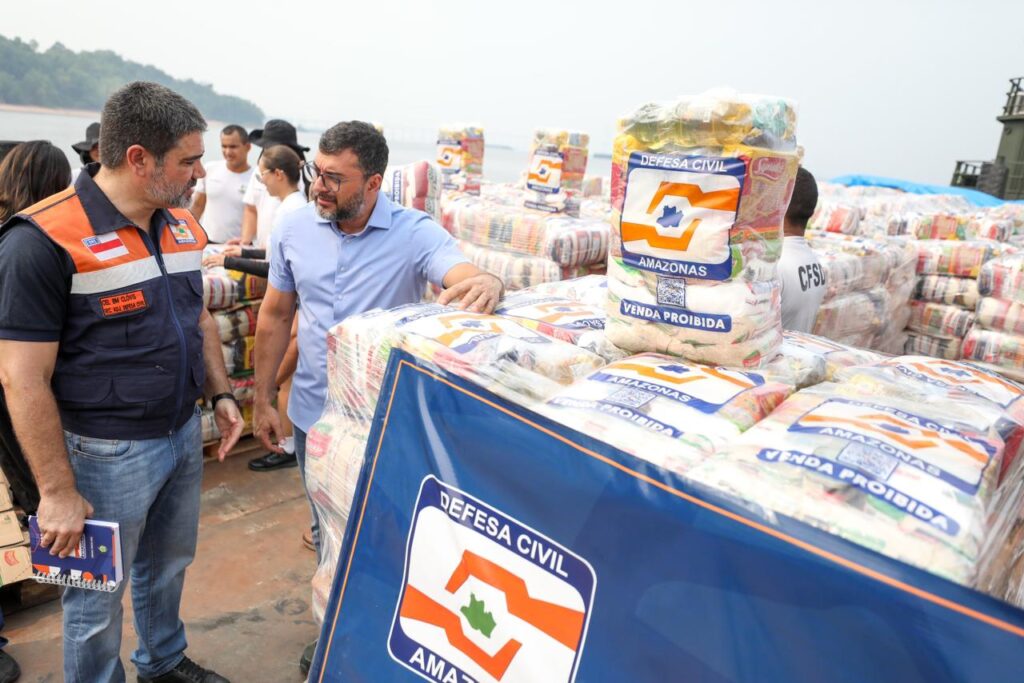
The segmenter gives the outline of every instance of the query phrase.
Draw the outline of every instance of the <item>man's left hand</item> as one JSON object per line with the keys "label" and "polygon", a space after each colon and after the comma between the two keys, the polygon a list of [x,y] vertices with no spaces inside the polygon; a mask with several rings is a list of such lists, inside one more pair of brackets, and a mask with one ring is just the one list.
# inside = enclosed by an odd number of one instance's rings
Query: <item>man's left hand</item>
{"label": "man's left hand", "polygon": [[481,273],[459,282],[444,290],[438,298],[438,303],[442,305],[452,304],[461,309],[477,313],[491,314],[496,307],[502,295],[504,288],[502,281],[494,275],[487,273]]}
{"label": "man's left hand", "polygon": [[218,450],[218,460],[222,462],[230,451],[234,448],[240,437],[244,426],[244,421],[238,408],[234,401],[226,399],[222,399],[215,404],[214,413],[215,421],[221,434],[220,446]]}

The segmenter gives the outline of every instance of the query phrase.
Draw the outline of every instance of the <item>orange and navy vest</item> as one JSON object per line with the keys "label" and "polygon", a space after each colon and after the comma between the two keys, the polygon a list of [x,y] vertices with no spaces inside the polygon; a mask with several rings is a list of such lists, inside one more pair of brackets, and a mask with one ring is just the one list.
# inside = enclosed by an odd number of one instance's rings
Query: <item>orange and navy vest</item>
{"label": "orange and navy vest", "polygon": [[[198,321],[203,308],[203,283],[200,266],[207,235],[188,210],[178,209],[157,212],[150,234],[131,224],[116,212],[90,178],[80,178],[77,184],[17,214],[38,228],[67,254],[73,267],[65,320],[52,381],[64,428],[74,433],[95,438],[136,440],[159,437],[180,428],[192,417],[205,380],[202,333]],[[83,192],[88,192],[87,202],[102,201],[124,226],[102,225],[95,231],[83,202]]]}

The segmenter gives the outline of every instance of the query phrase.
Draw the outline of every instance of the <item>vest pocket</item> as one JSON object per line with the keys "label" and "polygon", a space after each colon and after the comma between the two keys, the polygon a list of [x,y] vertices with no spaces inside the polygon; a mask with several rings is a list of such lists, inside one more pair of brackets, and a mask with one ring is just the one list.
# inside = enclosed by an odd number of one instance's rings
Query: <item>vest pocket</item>
{"label": "vest pocket", "polygon": [[151,348],[159,345],[160,334],[164,333],[163,326],[153,322],[151,318],[153,313],[150,309],[156,304],[155,297],[163,295],[150,284],[145,284],[89,296],[88,301],[94,320],[89,338],[100,349]]}
{"label": "vest pocket", "polygon": [[84,376],[62,373],[53,375],[52,387],[56,399],[63,404],[75,404],[90,407],[105,401],[111,393],[112,381],[110,377]]}

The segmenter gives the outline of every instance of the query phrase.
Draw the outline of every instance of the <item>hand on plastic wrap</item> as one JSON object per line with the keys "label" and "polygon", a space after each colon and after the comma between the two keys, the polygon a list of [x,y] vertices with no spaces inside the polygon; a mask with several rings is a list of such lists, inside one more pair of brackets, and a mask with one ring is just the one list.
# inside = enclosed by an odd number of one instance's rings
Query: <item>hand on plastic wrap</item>
{"label": "hand on plastic wrap", "polygon": [[218,460],[222,462],[237,443],[241,435],[244,425],[244,420],[235,401],[231,400],[219,400],[214,407],[214,419],[221,436],[218,451]]}
{"label": "hand on plastic wrap", "polygon": [[438,303],[442,305],[454,305],[460,309],[478,313],[490,314],[494,311],[504,291],[504,285],[499,278],[489,273],[480,273],[460,281],[443,291],[438,298]]}
{"label": "hand on plastic wrap", "polygon": [[283,449],[279,444],[284,437],[280,419],[277,411],[269,402],[257,400],[254,406],[253,421],[253,433],[266,449],[275,453],[284,453]]}

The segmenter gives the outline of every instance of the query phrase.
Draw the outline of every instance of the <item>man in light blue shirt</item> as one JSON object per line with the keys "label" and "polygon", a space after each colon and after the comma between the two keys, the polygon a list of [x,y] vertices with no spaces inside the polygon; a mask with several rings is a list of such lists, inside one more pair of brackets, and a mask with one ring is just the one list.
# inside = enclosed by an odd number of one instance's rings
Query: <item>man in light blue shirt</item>
{"label": "man in light blue shirt", "polygon": [[[294,425],[296,457],[304,478],[306,433],[320,417],[327,394],[327,330],[345,318],[375,308],[391,308],[421,300],[427,282],[444,287],[439,303],[452,303],[471,311],[491,313],[502,295],[502,281],[469,263],[448,233],[424,213],[394,204],[379,191],[389,155],[385,139],[372,125],[361,122],[338,123],[322,135],[315,162],[307,166],[315,179],[312,188],[314,202],[285,216],[271,236],[269,286],[260,310],[256,332],[254,433],[270,451],[280,452],[281,425],[272,403],[275,393],[274,380],[290,337],[297,299],[301,301],[298,330],[299,359],[291,390],[288,414]],[[313,511],[313,541],[319,552],[319,527]]]}

